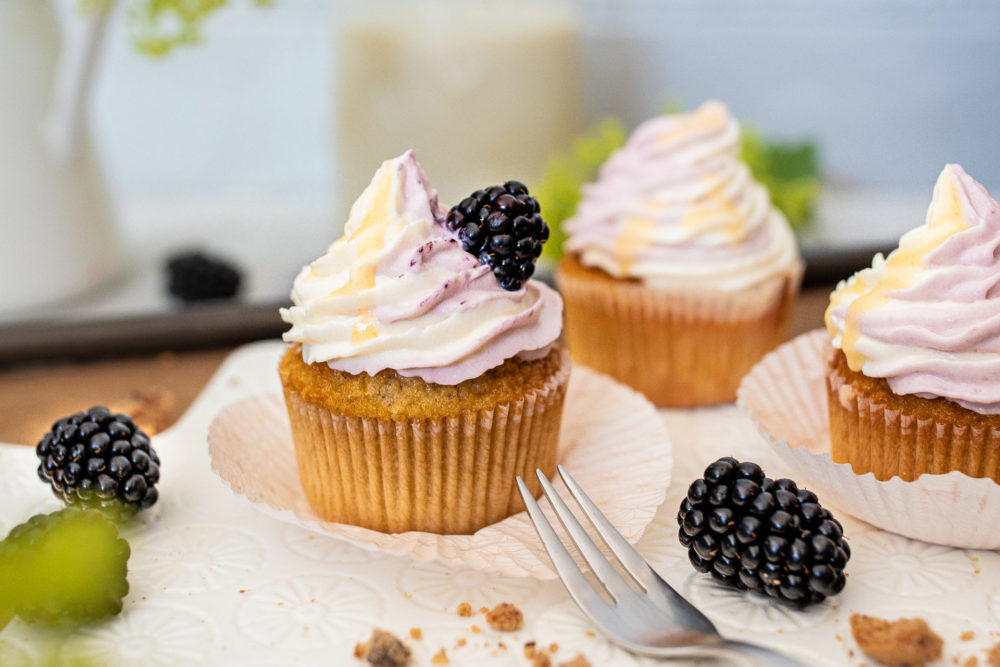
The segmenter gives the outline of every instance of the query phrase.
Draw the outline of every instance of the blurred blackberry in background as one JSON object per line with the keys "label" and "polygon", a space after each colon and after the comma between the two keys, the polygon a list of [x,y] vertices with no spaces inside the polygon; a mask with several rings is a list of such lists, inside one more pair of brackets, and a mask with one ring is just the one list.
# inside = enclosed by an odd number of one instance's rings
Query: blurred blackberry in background
{"label": "blurred blackberry in background", "polygon": [[132,512],[152,506],[159,497],[155,486],[159,479],[159,457],[151,445],[149,437],[126,415],[111,413],[106,407],[96,406],[85,412],[78,412],[55,422],[50,432],[45,434],[36,447],[36,453],[39,459],[38,476],[49,484],[55,494],[69,504],[118,511]]}
{"label": "blurred blackberry in background", "polygon": [[463,248],[493,270],[499,284],[503,289],[511,291],[519,289],[534,273],[536,260],[541,254],[544,242],[549,238],[549,228],[541,216],[538,202],[531,196],[523,183],[513,180],[476,191],[449,211],[445,224],[452,231],[457,233]]}
{"label": "blurred blackberry in background", "polygon": [[235,266],[221,259],[207,255],[197,251],[190,251],[173,255],[167,259],[168,285],[169,293],[186,302],[203,300],[232,298],[238,292],[241,282],[241,273]]}
{"label": "blurred blackberry in background", "polygon": [[843,571],[851,553],[842,528],[829,510],[822,507],[814,493],[800,488],[790,479],[773,480],[765,476],[759,465],[725,456],[708,466],[703,476],[691,484],[677,516],[680,542],[689,549],[689,559],[697,571],[709,573],[718,581],[742,590],[750,590],[800,606],[818,602],[841,591],[847,581]]}

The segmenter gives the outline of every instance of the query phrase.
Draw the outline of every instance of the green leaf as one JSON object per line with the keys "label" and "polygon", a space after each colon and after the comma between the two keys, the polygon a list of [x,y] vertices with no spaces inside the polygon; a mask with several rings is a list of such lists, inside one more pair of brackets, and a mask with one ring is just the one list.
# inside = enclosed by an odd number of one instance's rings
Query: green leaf
{"label": "green leaf", "polygon": [[744,127],[742,134],[743,143],[741,156],[750,168],[754,178],[769,189],[773,204],[783,212],[792,228],[798,230],[805,228],[813,217],[816,202],[821,192],[822,186],[819,174],[819,160],[817,145],[811,141],[788,142],[766,141],[754,128]]}
{"label": "green leaf", "polygon": [[541,206],[541,212],[551,230],[549,239],[544,246],[543,256],[555,261],[561,257],[566,236],[562,223],[574,215],[580,199],[581,187],[586,183],[594,180],[600,167],[614,151],[624,145],[626,138],[626,129],[618,118],[609,117],[602,120],[582,133],[565,152],[554,155],[549,159],[540,181],[531,191]]}

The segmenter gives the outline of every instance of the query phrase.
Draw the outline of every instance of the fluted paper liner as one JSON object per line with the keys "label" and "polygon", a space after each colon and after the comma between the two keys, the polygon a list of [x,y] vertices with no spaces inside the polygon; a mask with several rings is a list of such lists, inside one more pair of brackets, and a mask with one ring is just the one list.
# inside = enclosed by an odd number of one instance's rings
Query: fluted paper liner
{"label": "fluted paper liner", "polygon": [[1000,485],[988,478],[973,478],[957,471],[941,474],[923,474],[912,482],[896,477],[880,482],[873,473],[856,474],[849,463],[835,463],[830,456],[829,420],[825,382],[829,335],[825,330],[816,330],[795,338],[765,357],[744,379],[739,389],[738,404],[749,414],[776,452],[802,475],[797,481],[817,493],[823,505],[830,505],[883,529],[912,538],[956,547],[994,549],[1000,548]]}
{"label": "fluted paper liner", "polygon": [[327,407],[312,405],[286,384],[284,388],[302,487],[315,512],[326,521],[356,525],[387,533],[420,530],[437,533],[468,534],[524,509],[513,480],[519,474],[536,496],[541,490],[533,471],[540,469],[551,477],[555,467],[557,446],[566,388],[571,366],[567,358],[545,383],[519,399],[484,409],[436,419],[394,420],[390,418],[349,417],[331,413]]}
{"label": "fluted paper liner", "polygon": [[741,378],[754,364],[786,338],[790,310],[800,286],[802,267],[797,264],[792,270],[748,289],[730,293],[699,289],[675,290],[651,288],[634,281],[596,279],[575,269],[559,271],[558,282],[565,303],[567,336],[574,361],[609,375],[642,392],[658,406],[696,406],[734,401]]}
{"label": "fluted paper liner", "polygon": [[[364,548],[424,560],[435,560],[513,576],[556,577],[549,559],[524,511],[465,536],[424,532],[384,533],[352,525],[323,521],[308,502],[299,479],[287,410],[279,393],[250,398],[227,407],[215,419],[208,430],[209,451],[213,469],[235,491],[275,518],[353,543]],[[564,465],[630,543],[638,541],[666,495],[672,463],[671,447],[665,425],[651,404],[639,394],[606,377],[575,365],[567,389],[558,446],[558,462]],[[561,535],[563,530],[545,501],[541,507]],[[565,497],[569,496],[561,481],[555,480],[555,488]],[[476,502],[474,498],[455,502]]]}

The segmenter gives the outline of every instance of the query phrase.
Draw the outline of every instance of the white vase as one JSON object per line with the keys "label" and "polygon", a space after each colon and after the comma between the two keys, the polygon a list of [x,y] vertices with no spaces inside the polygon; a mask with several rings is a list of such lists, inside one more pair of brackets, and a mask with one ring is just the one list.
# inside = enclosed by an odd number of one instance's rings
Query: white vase
{"label": "white vase", "polygon": [[[56,119],[55,123],[72,121],[69,131],[62,134],[64,150],[53,149],[61,140],[43,136],[43,121],[50,113],[58,67],[63,67],[61,78],[66,79],[66,59],[60,60],[60,44],[62,36],[52,5],[46,0],[0,0],[0,313],[29,313],[32,307],[54,302],[94,287],[109,278],[118,262],[119,250],[105,186],[89,130],[80,117],[84,104],[67,106],[72,118]],[[85,84],[76,91],[86,98]],[[59,136],[60,130],[50,125],[49,129]]]}

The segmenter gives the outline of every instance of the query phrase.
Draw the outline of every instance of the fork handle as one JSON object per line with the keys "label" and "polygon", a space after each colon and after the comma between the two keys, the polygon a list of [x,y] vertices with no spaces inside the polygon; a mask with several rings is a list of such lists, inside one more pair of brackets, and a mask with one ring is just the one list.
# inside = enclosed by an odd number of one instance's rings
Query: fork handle
{"label": "fork handle", "polygon": [[763,665],[771,667],[806,667],[803,663],[773,649],[744,641],[727,639],[717,647],[727,653],[737,653],[754,658]]}

